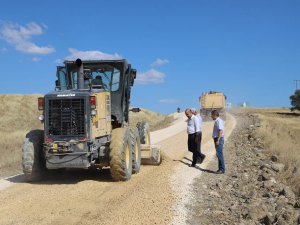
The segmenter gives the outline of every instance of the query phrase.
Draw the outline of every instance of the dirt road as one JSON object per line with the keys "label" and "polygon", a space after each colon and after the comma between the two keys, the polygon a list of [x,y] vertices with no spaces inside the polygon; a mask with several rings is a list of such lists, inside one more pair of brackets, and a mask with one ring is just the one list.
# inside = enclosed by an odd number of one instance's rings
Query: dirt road
{"label": "dirt road", "polygon": [[[187,186],[194,178],[200,175],[201,171],[187,167],[186,164],[191,157],[187,153],[184,115],[180,114],[176,123],[169,128],[152,134],[152,141],[160,145],[167,156],[161,166],[143,166],[140,173],[133,176],[129,182],[112,182],[108,170],[96,171],[69,171],[53,174],[44,182],[32,184],[25,183],[21,177],[13,178],[0,182],[1,187],[0,192],[0,224],[179,224],[184,223],[185,213],[182,205],[190,196],[183,196],[179,193],[188,193]],[[209,141],[211,136],[212,122],[203,124],[203,145],[209,161],[214,154],[213,147]],[[230,116],[226,123],[227,135],[234,128],[234,119]],[[182,160],[185,155],[186,159]]]}

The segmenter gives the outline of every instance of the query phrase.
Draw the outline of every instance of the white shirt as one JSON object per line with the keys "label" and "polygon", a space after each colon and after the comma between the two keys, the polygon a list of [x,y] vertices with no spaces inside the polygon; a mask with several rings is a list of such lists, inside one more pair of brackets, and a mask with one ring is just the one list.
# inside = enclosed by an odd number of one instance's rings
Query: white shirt
{"label": "white shirt", "polygon": [[215,121],[213,130],[213,134],[212,136],[213,138],[217,138],[219,134],[219,130],[220,130],[224,131],[222,132],[222,136],[220,137],[224,137],[225,132],[224,127],[224,122],[219,116]]}
{"label": "white shirt", "polygon": [[200,132],[202,132],[202,118],[200,114],[197,114],[197,116],[199,120],[200,128]]}
{"label": "white shirt", "polygon": [[199,132],[200,132],[200,124],[199,119],[196,115],[195,117],[193,114],[191,118],[187,120],[187,133],[189,134],[193,134]]}

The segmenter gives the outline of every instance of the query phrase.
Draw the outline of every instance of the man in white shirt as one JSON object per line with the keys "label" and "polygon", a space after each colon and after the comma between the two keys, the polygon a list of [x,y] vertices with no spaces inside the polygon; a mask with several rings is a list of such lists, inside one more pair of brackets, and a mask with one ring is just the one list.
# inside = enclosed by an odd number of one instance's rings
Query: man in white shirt
{"label": "man in white shirt", "polygon": [[225,165],[223,153],[224,139],[224,134],[225,129],[224,126],[224,122],[219,116],[219,114],[217,110],[213,110],[211,113],[211,116],[214,121],[215,121],[214,124],[213,132],[212,136],[214,140],[216,152],[218,160],[218,166],[219,168],[217,172],[215,173],[220,174],[224,174],[225,172]]}
{"label": "man in white shirt", "polygon": [[196,109],[195,108],[191,108],[191,110],[194,116],[195,116],[199,119],[200,131],[198,141],[197,147],[197,151],[200,153],[201,157],[200,164],[203,162],[206,156],[205,155],[201,153],[201,149],[202,133],[202,118],[200,114],[198,114]]}
{"label": "man in white shirt", "polygon": [[188,150],[192,152],[193,152],[193,158],[192,162],[191,167],[195,167],[196,163],[201,162],[202,160],[200,152],[197,149],[198,144],[199,140],[200,130],[200,126],[199,119],[194,115],[193,114],[189,108],[188,107],[185,111],[185,114],[188,118],[187,123],[188,143]]}

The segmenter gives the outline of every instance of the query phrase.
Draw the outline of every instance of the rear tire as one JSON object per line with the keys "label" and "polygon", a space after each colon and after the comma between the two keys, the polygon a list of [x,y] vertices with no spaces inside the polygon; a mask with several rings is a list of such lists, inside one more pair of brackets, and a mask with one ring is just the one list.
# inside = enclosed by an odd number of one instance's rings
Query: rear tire
{"label": "rear tire", "polygon": [[132,173],[135,174],[139,173],[141,164],[141,152],[140,137],[139,132],[137,127],[134,127],[130,128],[130,140],[132,152]]}
{"label": "rear tire", "polygon": [[109,158],[110,156],[110,168],[112,179],[115,181],[125,181],[130,179],[131,178],[132,170],[132,153],[130,143],[130,137],[129,130],[126,128],[117,128],[112,131],[111,137],[110,150]]}
{"label": "rear tire", "polygon": [[30,182],[35,181],[41,180],[45,174],[46,170],[46,164],[45,157],[43,151],[43,149],[44,131],[40,130],[33,130],[26,134],[22,148],[22,161],[23,171],[25,175],[25,179]]}
{"label": "rear tire", "polygon": [[150,137],[150,128],[148,123],[143,121],[144,122],[139,122],[137,123],[137,127],[139,132],[140,138],[140,143],[143,144],[150,145],[151,142]]}

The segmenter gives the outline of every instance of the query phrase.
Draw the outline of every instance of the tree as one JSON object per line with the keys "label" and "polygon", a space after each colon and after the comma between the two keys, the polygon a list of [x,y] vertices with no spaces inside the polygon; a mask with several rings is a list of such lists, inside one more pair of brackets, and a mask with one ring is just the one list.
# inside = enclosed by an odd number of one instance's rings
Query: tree
{"label": "tree", "polygon": [[295,91],[294,95],[291,95],[290,97],[292,108],[291,106],[291,111],[298,110],[300,110],[300,89],[299,89]]}

